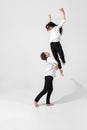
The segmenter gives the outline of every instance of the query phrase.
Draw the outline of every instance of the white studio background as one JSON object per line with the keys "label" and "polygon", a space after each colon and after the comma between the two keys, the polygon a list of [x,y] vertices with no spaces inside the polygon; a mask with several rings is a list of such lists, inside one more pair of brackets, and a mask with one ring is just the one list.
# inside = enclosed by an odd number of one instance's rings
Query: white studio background
{"label": "white studio background", "polygon": [[[0,0],[0,91],[3,92],[6,90],[10,95],[12,90],[12,95],[9,96],[13,95],[15,101],[15,99],[20,101],[22,97],[23,103],[25,102],[25,97],[23,97],[22,96],[23,93],[25,93],[27,98],[27,93],[25,89],[26,87],[29,93],[30,90],[31,97],[30,102],[32,102],[32,100],[36,95],[43,87],[44,79],[43,81],[43,76],[45,67],[46,67],[44,62],[40,58],[40,53],[43,51],[47,51],[51,52],[50,50],[49,37],[49,33],[46,31],[45,26],[47,24],[48,20],[48,14],[51,13],[53,21],[58,24],[61,20],[62,16],[58,9],[62,7],[65,9],[67,18],[66,22],[64,26],[63,34],[61,42],[62,45],[65,53],[66,59],[66,64],[63,68],[65,76],[62,78],[59,73],[59,71],[57,72],[57,76],[54,82],[54,92],[52,96],[52,100],[54,101],[60,97],[61,97],[70,92],[74,91],[76,83],[79,87],[81,85],[87,88],[87,68],[86,70],[87,64],[87,57],[86,59],[87,51],[87,14],[86,16],[87,8],[87,4],[86,0],[75,0],[77,1],[70,0],[64,1],[66,0],[52,0],[54,1],[46,0],[36,0],[38,1],[32,0]],[[22,92],[22,93],[19,100],[18,93],[18,92],[22,91],[20,92]],[[13,90],[15,93],[17,90],[17,95],[13,94]],[[5,93],[2,97],[4,98],[6,91]],[[28,98],[26,101],[28,105]],[[56,109],[55,114],[58,108],[54,108]],[[67,119],[63,119],[64,121]],[[54,128],[56,129],[56,125]],[[77,129],[79,129],[78,126]],[[14,90],[15,87],[15,92]],[[85,95],[87,94],[86,92]],[[4,119],[3,115],[2,116]]]}
{"label": "white studio background", "polygon": [[39,56],[42,51],[50,51],[49,39],[49,35],[45,29],[45,25],[48,21],[48,16],[47,18],[48,13],[51,13],[53,17],[53,21],[57,23],[59,23],[62,17],[58,9],[63,6],[66,12],[67,18],[66,24],[64,26],[64,32],[62,38],[62,44],[65,52],[67,64],[66,64],[65,68],[64,68],[68,76],[77,78],[79,80],[85,85],[87,84],[87,79],[86,81],[87,73],[86,67],[87,65],[86,50],[87,48],[86,41],[86,36],[87,32],[86,27],[87,27],[86,23],[87,19],[86,12],[86,1],[75,1],[75,2],[71,0],[66,2],[62,0],[55,1],[51,1],[51,3],[49,0],[43,1],[37,0],[39,1],[17,0],[13,1],[9,0],[8,1],[4,0],[3,1],[1,0],[0,3],[0,81],[1,79],[0,85],[1,87],[8,86],[6,87],[11,86],[11,87],[16,85],[18,86],[22,85],[23,86],[28,86],[34,87],[37,83],[37,81],[41,83],[40,78],[42,74],[43,76],[44,63],[41,61]]}

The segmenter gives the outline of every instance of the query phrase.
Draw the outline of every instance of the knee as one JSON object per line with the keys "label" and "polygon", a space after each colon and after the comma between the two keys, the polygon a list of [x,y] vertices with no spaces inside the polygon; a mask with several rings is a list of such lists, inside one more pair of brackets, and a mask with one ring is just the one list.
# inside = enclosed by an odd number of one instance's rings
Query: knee
{"label": "knee", "polygon": [[49,90],[49,93],[52,93],[53,92],[53,88]]}
{"label": "knee", "polygon": [[47,89],[43,89],[43,92],[46,93],[47,91]]}

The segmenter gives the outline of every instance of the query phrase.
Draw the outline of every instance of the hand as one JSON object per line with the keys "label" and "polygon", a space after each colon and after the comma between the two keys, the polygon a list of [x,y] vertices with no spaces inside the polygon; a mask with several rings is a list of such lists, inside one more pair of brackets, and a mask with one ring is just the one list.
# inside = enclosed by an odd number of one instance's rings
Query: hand
{"label": "hand", "polygon": [[64,76],[63,71],[61,68],[60,71],[61,76]]}
{"label": "hand", "polygon": [[58,70],[58,65],[54,65],[54,69],[57,70]]}
{"label": "hand", "polygon": [[49,21],[51,21],[51,14],[48,14]]}
{"label": "hand", "polygon": [[67,20],[66,19],[66,17],[65,12],[63,8],[60,8],[59,11],[61,11],[63,14],[63,19]]}
{"label": "hand", "polygon": [[60,8],[59,11],[64,12],[64,9],[62,8]]}

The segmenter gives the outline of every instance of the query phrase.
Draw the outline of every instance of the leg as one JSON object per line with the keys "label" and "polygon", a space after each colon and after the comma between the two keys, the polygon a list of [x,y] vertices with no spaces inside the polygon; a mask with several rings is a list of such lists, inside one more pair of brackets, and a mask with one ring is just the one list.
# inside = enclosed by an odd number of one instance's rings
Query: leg
{"label": "leg", "polygon": [[59,45],[58,44],[60,43],[56,42],[58,43],[51,43],[50,46],[51,44],[51,49],[54,57],[58,63],[58,67],[60,71],[61,76],[65,76],[63,75],[63,71],[62,68],[61,63],[58,56],[59,49]]}
{"label": "leg", "polygon": [[58,56],[57,51],[57,50],[54,45],[56,43],[52,43],[50,44],[52,53],[55,59],[58,63],[58,68],[61,69],[62,68],[61,63]]}
{"label": "leg", "polygon": [[45,83],[44,88],[37,96],[34,101],[36,102],[34,104],[38,103],[38,102],[42,96],[46,94],[48,90],[47,85],[48,87],[48,83],[45,77]]}
{"label": "leg", "polygon": [[53,82],[53,77],[49,76],[48,79],[48,84],[47,88],[48,86],[48,91],[46,99],[46,104],[50,104],[50,99],[53,89],[53,85],[52,80]]}
{"label": "leg", "polygon": [[46,103],[46,104],[50,104],[50,99],[53,89],[51,87],[47,94]]}
{"label": "leg", "polygon": [[45,87],[37,96],[35,99],[35,102],[38,102],[42,96],[46,94],[47,93],[47,89]]}
{"label": "leg", "polygon": [[58,52],[61,59],[64,65],[65,61],[65,58],[63,50],[61,45],[59,41],[58,43],[55,44],[57,51]]}
{"label": "leg", "polygon": [[34,102],[35,107],[39,107],[38,102],[42,96],[46,94],[47,90],[45,89],[43,89],[38,95],[35,99]]}

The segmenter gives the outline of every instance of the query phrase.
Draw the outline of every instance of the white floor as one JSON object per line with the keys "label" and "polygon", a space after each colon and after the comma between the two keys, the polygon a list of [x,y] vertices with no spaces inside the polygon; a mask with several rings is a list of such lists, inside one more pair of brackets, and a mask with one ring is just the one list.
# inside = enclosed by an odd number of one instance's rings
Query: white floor
{"label": "white floor", "polygon": [[[61,96],[57,98],[57,94],[55,90],[54,91],[52,98],[53,103],[54,101],[54,106],[48,107],[43,104],[45,99],[45,97],[40,101],[40,105],[39,108],[35,108],[33,104],[33,99],[36,94],[36,93],[33,89],[25,88],[7,88],[0,89],[0,130],[87,130],[87,89],[85,88],[75,80],[71,81],[74,83],[74,91],[66,93],[66,92],[59,95]],[[54,99],[54,95],[55,93],[56,97]]]}

